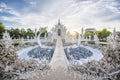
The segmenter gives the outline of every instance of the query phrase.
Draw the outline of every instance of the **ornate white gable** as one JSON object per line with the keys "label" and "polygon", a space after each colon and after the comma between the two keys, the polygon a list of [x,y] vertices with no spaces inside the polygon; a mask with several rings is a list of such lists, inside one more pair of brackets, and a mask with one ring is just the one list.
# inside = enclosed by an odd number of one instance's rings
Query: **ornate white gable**
{"label": "ornate white gable", "polygon": [[52,28],[52,37],[53,41],[55,38],[56,40],[59,35],[62,39],[65,39],[66,33],[67,30],[65,26],[61,24],[60,20],[57,21],[59,22],[55,25],[56,26]]}

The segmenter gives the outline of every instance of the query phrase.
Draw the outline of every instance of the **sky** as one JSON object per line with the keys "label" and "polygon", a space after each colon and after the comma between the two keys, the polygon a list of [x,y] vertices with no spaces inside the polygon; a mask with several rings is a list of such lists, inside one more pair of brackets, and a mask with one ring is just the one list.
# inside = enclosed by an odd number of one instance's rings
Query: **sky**
{"label": "sky", "polygon": [[112,30],[115,27],[118,29],[116,30],[120,30],[120,0],[0,0],[0,22],[2,22],[5,26],[7,28],[12,28],[10,27],[17,28],[30,28],[32,29],[41,27],[45,27],[47,26],[49,30],[57,24],[58,20],[59,19],[60,19],[62,24],[66,26],[69,31],[80,31],[82,27],[85,28],[96,28],[98,31],[98,29],[107,28]]}

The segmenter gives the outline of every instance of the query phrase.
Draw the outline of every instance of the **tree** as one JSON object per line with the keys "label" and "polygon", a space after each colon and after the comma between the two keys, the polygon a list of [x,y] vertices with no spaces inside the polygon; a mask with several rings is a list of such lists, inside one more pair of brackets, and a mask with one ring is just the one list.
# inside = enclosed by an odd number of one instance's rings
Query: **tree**
{"label": "tree", "polygon": [[23,27],[20,31],[20,37],[23,38],[27,38],[26,32],[27,33]]}
{"label": "tree", "polygon": [[20,30],[17,28],[13,30],[13,34],[14,38],[19,39],[20,37]]}
{"label": "tree", "polygon": [[87,37],[85,38],[91,37],[91,39],[93,39],[94,33],[93,31],[88,31],[84,33],[84,37]]}
{"label": "tree", "polygon": [[77,38],[78,38],[80,34],[77,32],[75,32],[74,37]]}
{"label": "tree", "polygon": [[111,32],[109,31],[105,28],[106,29],[103,29],[100,31],[95,32],[97,33],[99,39],[103,41],[106,41],[107,37],[109,36]]}
{"label": "tree", "polygon": [[2,38],[3,34],[3,33],[5,30],[4,26],[0,21],[0,40]]}
{"label": "tree", "polygon": [[29,38],[33,38],[34,37],[34,33],[33,30],[32,30],[29,28],[28,27],[26,34]]}
{"label": "tree", "polygon": [[7,30],[9,33],[12,39],[13,37],[14,39],[14,29],[12,28],[9,30]]}
{"label": "tree", "polygon": [[42,32],[40,33],[42,33],[41,36],[42,37],[43,37],[47,34],[48,36],[48,32],[47,28],[49,27],[41,27],[40,29],[39,27],[39,32],[38,33]]}
{"label": "tree", "polygon": [[10,30],[6,30],[10,33],[11,38],[16,39],[14,38],[18,39],[22,37],[21,36],[20,29],[16,28],[16,29],[11,28]]}

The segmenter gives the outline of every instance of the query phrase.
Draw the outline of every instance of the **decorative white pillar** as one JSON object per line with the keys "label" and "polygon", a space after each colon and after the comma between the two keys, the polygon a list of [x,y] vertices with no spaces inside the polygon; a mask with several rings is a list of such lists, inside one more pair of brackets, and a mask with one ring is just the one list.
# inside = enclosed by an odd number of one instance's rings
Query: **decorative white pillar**
{"label": "decorative white pillar", "polygon": [[35,35],[34,39],[37,39],[37,29],[35,27]]}
{"label": "decorative white pillar", "polygon": [[77,45],[80,46],[81,42],[81,37],[79,33]]}

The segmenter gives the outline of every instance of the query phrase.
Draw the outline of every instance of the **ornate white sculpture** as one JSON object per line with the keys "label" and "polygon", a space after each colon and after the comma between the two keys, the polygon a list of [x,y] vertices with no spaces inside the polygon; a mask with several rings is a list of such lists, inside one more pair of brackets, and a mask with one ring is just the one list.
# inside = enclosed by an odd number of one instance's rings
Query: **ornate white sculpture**
{"label": "ornate white sculpture", "polygon": [[24,46],[24,38],[21,38],[20,45],[23,46]]}
{"label": "ornate white sculpture", "polygon": [[38,37],[37,38],[38,43],[41,48],[42,46],[42,44],[40,40],[40,35],[43,33],[39,33]]}
{"label": "ornate white sculpture", "polygon": [[77,45],[80,46],[81,42],[81,37],[79,33],[78,37],[78,41]]}
{"label": "ornate white sculpture", "polygon": [[37,39],[37,29],[35,27],[35,37],[33,38]]}
{"label": "ornate white sculpture", "polygon": [[4,34],[3,32],[3,41],[5,45],[6,48],[10,48],[8,47],[12,46],[12,39],[11,39],[9,34],[6,30]]}
{"label": "ornate white sculpture", "polygon": [[99,39],[97,35],[95,33],[94,38],[95,44],[98,45]]}
{"label": "ornate white sculpture", "polygon": [[108,40],[109,45],[111,48],[116,49],[117,46],[118,48],[119,43],[119,41],[118,43],[119,38],[115,29],[115,27],[112,34],[109,34],[111,35],[107,37],[107,42]]}
{"label": "ornate white sculpture", "polygon": [[66,33],[67,30],[65,26],[61,24],[60,20],[58,20],[58,24],[54,26],[56,27],[52,28],[51,32],[52,30],[52,38],[53,40],[58,38],[57,37],[57,36],[61,36],[62,39],[65,39]]}

